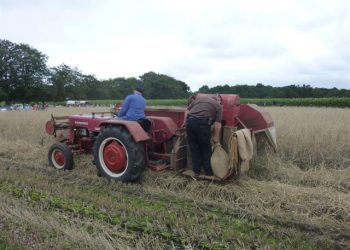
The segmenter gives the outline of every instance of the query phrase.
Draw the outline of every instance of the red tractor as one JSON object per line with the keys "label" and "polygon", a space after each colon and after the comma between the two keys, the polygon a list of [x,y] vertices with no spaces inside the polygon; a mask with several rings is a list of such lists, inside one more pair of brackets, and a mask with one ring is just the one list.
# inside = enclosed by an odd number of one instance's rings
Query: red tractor
{"label": "red tractor", "polygon": [[[47,133],[56,137],[58,141],[49,148],[48,157],[50,165],[57,169],[73,169],[73,155],[85,153],[92,153],[99,174],[110,179],[131,182],[137,180],[146,166],[158,170],[169,168],[182,172],[191,166],[190,155],[187,145],[185,130],[181,127],[184,121],[185,108],[147,108],[145,112],[148,119],[136,121],[129,121],[113,119],[111,112],[102,112],[85,115],[77,115],[57,117],[52,116],[51,120],[46,123],[46,129]],[[256,142],[254,147],[259,148],[260,144],[267,142],[276,150],[276,140],[274,122],[268,113],[260,109],[255,105],[240,105],[240,96],[232,94],[221,94],[220,97],[223,108],[221,141],[223,148],[227,150],[227,139],[233,131],[248,128]],[[223,178],[230,178],[234,173]]]}

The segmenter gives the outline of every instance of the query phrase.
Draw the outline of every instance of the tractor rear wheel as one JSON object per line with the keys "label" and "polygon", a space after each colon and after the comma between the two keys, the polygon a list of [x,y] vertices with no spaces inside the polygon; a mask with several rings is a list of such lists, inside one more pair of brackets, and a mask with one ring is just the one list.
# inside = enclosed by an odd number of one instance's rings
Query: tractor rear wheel
{"label": "tractor rear wheel", "polygon": [[66,144],[62,143],[56,143],[51,146],[48,153],[48,160],[50,165],[56,169],[60,170],[62,169],[66,170],[70,170],[73,169],[74,163],[73,159],[73,155],[71,151]]}
{"label": "tractor rear wheel", "polygon": [[140,176],[143,169],[144,169],[145,159],[143,144],[134,142],[127,130],[122,127],[108,127],[100,133],[95,142],[93,151],[95,163],[99,174],[110,179],[126,182],[131,182],[137,180]]}

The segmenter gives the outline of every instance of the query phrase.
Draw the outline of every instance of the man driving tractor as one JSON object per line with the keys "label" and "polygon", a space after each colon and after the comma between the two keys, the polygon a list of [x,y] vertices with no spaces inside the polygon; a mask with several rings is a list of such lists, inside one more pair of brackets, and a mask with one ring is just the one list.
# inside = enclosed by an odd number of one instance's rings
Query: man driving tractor
{"label": "man driving tractor", "polygon": [[133,91],[133,94],[127,96],[123,102],[121,109],[116,118],[116,119],[129,120],[135,121],[138,120],[143,119],[145,118],[145,114],[146,100],[143,96],[143,88],[140,86],[136,86]]}

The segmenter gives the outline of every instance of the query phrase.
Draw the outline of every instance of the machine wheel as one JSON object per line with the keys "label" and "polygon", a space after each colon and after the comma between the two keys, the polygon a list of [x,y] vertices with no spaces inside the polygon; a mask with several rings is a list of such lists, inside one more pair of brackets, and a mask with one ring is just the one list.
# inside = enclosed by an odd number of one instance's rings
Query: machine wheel
{"label": "machine wheel", "polygon": [[144,149],[142,144],[134,142],[127,130],[121,127],[110,127],[105,129],[100,133],[95,142],[93,151],[95,163],[99,174],[110,179],[126,182],[131,182],[136,180],[139,178],[144,167],[145,161]]}
{"label": "machine wheel", "polygon": [[56,143],[58,144],[53,144],[50,148],[48,154],[48,160],[50,165],[56,169],[60,170],[62,169],[66,170],[70,170],[73,169],[74,162],[73,159],[73,155],[71,151],[66,144],[62,143]]}

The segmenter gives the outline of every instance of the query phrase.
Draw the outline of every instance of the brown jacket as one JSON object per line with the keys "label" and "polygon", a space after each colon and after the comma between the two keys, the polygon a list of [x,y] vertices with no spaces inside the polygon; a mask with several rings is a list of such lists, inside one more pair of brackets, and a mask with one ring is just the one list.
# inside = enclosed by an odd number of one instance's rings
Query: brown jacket
{"label": "brown jacket", "polygon": [[222,118],[222,106],[215,100],[211,97],[207,96],[198,96],[188,107],[188,116],[192,116],[198,118],[208,118],[213,122],[218,121],[216,122],[221,122]]}

